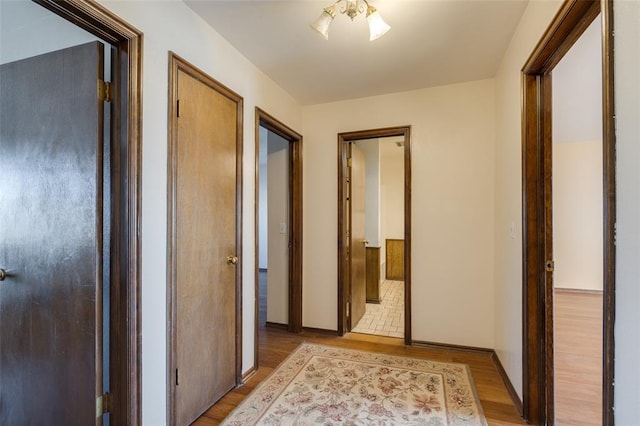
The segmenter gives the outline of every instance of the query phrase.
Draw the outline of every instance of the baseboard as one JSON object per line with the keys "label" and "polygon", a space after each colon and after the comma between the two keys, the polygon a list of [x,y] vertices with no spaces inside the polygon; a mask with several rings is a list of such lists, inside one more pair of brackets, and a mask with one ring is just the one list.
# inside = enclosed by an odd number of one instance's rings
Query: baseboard
{"label": "baseboard", "polygon": [[271,328],[284,330],[288,330],[288,324],[286,324],[271,322],[267,321],[265,324],[265,327]]}
{"label": "baseboard", "polygon": [[[334,336],[338,336],[338,332],[335,330],[331,330],[319,328],[307,327],[302,327],[302,332],[321,334]],[[286,331],[288,331],[288,324],[283,324],[271,322],[266,322],[264,327]]]}
{"label": "baseboard", "polygon": [[563,288],[555,287],[554,292],[566,293],[581,294],[603,295],[603,290],[580,289],[568,288]]}
{"label": "baseboard", "polygon": [[502,380],[513,403],[517,410],[520,417],[523,417],[523,403],[518,394],[507,374],[497,354],[493,351],[491,358]]}
{"label": "baseboard", "polygon": [[303,327],[302,330],[304,332],[317,333],[321,334],[325,334],[333,336],[338,336],[338,332],[335,330],[331,330],[318,328],[308,327]]}
{"label": "baseboard", "polygon": [[490,356],[495,352],[491,349],[478,347],[458,345],[442,343],[412,340],[412,344],[413,346],[429,348],[436,349],[442,349],[450,351],[466,352],[479,353],[485,354]]}
{"label": "baseboard", "polygon": [[242,384],[244,384],[254,376],[257,372],[257,368],[254,366],[252,366],[249,370],[242,375]]}

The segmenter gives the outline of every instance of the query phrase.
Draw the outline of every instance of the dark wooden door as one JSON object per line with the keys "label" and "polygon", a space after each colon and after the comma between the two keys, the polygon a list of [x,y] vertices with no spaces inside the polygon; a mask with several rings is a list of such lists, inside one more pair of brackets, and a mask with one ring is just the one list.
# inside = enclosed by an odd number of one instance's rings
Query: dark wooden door
{"label": "dark wooden door", "polygon": [[102,78],[103,45],[97,42],[82,45],[0,66],[0,267],[7,271],[8,277],[0,283],[0,425],[88,425],[97,423],[96,412],[96,396],[102,391],[101,370],[101,304],[103,259],[102,248],[102,145],[103,103],[97,95],[97,81]]}
{"label": "dark wooden door", "polygon": [[207,77],[180,69],[177,73],[177,98],[179,102],[179,115],[176,120],[177,133],[173,150],[174,165],[175,253],[176,353],[175,422],[178,426],[189,424],[236,385],[237,327],[237,293],[236,280],[239,266],[236,239],[239,195],[237,178],[238,102],[208,83]]}
{"label": "dark wooden door", "polygon": [[366,251],[365,228],[366,183],[365,160],[364,153],[355,144],[351,142],[350,193],[350,282],[350,307],[351,328],[355,327],[366,311]]}

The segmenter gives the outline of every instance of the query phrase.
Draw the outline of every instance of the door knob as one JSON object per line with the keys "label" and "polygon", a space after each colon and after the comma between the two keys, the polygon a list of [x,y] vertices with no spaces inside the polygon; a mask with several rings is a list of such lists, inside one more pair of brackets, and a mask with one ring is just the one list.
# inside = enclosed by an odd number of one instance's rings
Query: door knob
{"label": "door knob", "polygon": [[369,244],[369,240],[366,239],[361,242],[365,245]]}
{"label": "door knob", "polygon": [[228,256],[227,259],[227,263],[230,265],[236,265],[238,262],[238,257],[234,256]]}
{"label": "door knob", "polygon": [[5,270],[1,268],[0,269],[0,281],[2,281],[8,276]]}

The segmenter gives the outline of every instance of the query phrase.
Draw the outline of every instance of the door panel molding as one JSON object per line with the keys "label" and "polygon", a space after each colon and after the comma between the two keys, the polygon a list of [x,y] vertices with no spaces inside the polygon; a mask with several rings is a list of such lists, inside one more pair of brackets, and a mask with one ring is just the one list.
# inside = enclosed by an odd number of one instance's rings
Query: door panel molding
{"label": "door panel molding", "polygon": [[287,331],[294,333],[302,332],[302,265],[303,261],[302,250],[303,211],[302,162],[303,136],[259,107],[255,107],[255,148],[254,233],[255,239],[254,244],[256,256],[255,267],[255,319],[254,332],[255,338],[253,371],[257,370],[259,363],[259,269],[258,259],[259,247],[258,204],[259,200],[260,170],[259,160],[260,144],[259,128],[263,127],[288,141],[290,149],[289,160],[289,228],[290,242],[288,268],[289,293],[288,309],[289,313]]}
{"label": "door panel molding", "polygon": [[404,136],[404,243],[405,309],[404,340],[407,345],[412,344],[411,329],[411,136],[411,126],[392,127],[339,133],[337,138],[338,170],[337,182],[338,188],[337,204],[338,208],[338,232],[337,236],[338,254],[338,335],[342,336],[347,331],[348,320],[346,316],[347,302],[345,295],[348,285],[345,281],[348,274],[348,262],[346,258],[346,249],[344,241],[349,216],[346,205],[344,183],[344,179],[348,174],[347,165],[348,143],[356,140],[387,137],[392,136]]}
{"label": "door panel molding", "polygon": [[177,211],[178,169],[178,123],[179,111],[178,84],[179,74],[182,73],[212,89],[226,99],[235,103],[235,116],[236,120],[235,131],[235,199],[235,242],[236,254],[230,253],[223,254],[231,256],[228,261],[235,269],[235,312],[234,316],[235,326],[235,347],[234,376],[235,386],[240,385],[242,381],[241,369],[242,365],[242,163],[243,141],[243,98],[174,53],[169,51],[169,106],[168,129],[169,134],[168,157],[168,231],[167,252],[168,256],[167,269],[167,344],[168,356],[167,371],[168,417],[170,424],[177,424],[176,388],[178,360],[177,311],[178,303],[177,294],[178,284],[177,280],[178,264],[177,239],[178,223]]}
{"label": "door panel molding", "polygon": [[604,236],[603,317],[604,321],[603,352],[603,425],[614,425],[613,403],[614,343],[613,322],[615,315],[615,137],[613,125],[614,110],[613,93],[613,24],[611,0],[566,0],[522,69],[522,102],[523,274],[523,415],[528,422],[535,424],[554,424],[553,363],[553,318],[552,273],[546,271],[545,262],[552,259],[551,186],[551,72],[600,12],[603,25],[602,39],[603,53],[603,166]]}
{"label": "door panel molding", "polygon": [[141,424],[141,311],[140,272],[141,250],[140,232],[141,214],[141,103],[143,33],[94,1],[74,0],[33,0],[37,3],[114,46],[116,51],[113,64],[117,72],[112,81],[114,99],[111,103],[112,113],[112,150],[121,154],[113,156],[112,184],[113,222],[111,304],[110,384],[111,388],[110,417],[113,424],[127,424],[135,426]]}

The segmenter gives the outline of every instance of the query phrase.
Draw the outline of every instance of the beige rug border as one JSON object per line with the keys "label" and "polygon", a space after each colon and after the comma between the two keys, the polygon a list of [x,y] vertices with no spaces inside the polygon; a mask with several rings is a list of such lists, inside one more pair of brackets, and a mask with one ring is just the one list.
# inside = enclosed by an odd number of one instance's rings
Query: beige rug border
{"label": "beige rug border", "polygon": [[[478,408],[478,413],[481,417],[481,419],[485,426],[488,424],[481,401],[479,397],[473,376],[469,365],[465,363],[453,362],[447,362],[429,359],[425,359],[417,358],[412,356],[392,354],[384,351],[380,352],[374,352],[360,349],[356,349],[335,345],[329,345],[318,343],[303,341],[284,359],[253,389],[248,393],[232,411],[227,414],[220,424],[224,425],[227,419],[231,417],[253,393],[261,389],[277,370],[283,364],[304,346],[309,345],[319,346],[327,348],[336,348],[354,352],[367,353],[379,353],[393,357],[402,358],[424,360],[436,363],[455,365],[464,367],[475,399],[476,404]],[[276,399],[270,402],[267,409],[264,410],[263,414],[269,410]]]}

